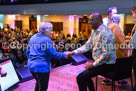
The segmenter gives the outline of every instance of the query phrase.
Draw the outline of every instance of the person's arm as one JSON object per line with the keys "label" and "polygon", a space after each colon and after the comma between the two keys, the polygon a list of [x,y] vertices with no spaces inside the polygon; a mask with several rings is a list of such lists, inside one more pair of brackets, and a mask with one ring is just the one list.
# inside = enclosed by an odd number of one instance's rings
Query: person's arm
{"label": "person's arm", "polygon": [[130,40],[129,44],[132,44],[134,49],[135,47],[136,49],[136,31]]}
{"label": "person's arm", "polygon": [[32,47],[29,47],[33,45],[30,44],[30,40],[27,46],[26,54],[27,58],[29,58],[30,48]]}
{"label": "person's arm", "polygon": [[132,37],[135,32],[136,26],[136,24],[135,24],[132,30],[131,35]]}
{"label": "person's arm", "polygon": [[29,59],[30,48],[28,45],[26,52],[27,59],[28,57]]}
{"label": "person's arm", "polygon": [[74,54],[78,54],[83,53],[90,50],[91,48],[92,50],[92,40],[91,35],[90,37],[86,43],[82,46],[79,48],[75,50],[73,50]]}
{"label": "person's arm", "polygon": [[46,44],[46,45],[50,45],[51,46],[46,46],[46,50],[48,54],[50,54],[52,58],[58,58],[56,59],[66,58],[68,54],[67,53],[63,53],[57,52],[53,44],[53,41],[49,40],[48,41]]}

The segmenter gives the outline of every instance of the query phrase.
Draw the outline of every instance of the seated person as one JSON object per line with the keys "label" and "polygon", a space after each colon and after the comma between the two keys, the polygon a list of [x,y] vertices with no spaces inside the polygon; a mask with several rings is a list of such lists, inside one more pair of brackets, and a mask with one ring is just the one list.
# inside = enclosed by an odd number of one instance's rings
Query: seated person
{"label": "seated person", "polygon": [[[112,72],[114,68],[114,66],[116,62],[116,52],[115,48],[110,46],[112,43],[113,46],[115,43],[115,37],[112,32],[108,27],[103,24],[102,17],[100,14],[100,13],[95,12],[97,13],[93,13],[90,17],[89,22],[91,29],[95,29],[94,30],[87,42],[81,47],[77,49],[72,51],[74,55],[75,54],[78,54],[86,52],[92,49],[92,56],[94,60],[94,62],[87,62],[86,69],[78,75],[76,79],[77,79],[77,83],[79,88],[79,91],[87,91],[87,87],[88,87],[89,91],[95,91],[94,84],[92,78],[98,75],[102,75],[109,72]],[[101,46],[97,45],[97,43],[99,43],[104,44]],[[105,46],[108,45],[110,45],[109,46]]]}

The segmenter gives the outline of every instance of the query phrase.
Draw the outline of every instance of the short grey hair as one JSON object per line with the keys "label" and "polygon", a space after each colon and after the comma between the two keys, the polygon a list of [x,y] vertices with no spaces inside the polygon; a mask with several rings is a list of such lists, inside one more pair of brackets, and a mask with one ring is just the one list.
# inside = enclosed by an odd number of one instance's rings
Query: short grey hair
{"label": "short grey hair", "polygon": [[113,23],[119,24],[121,19],[121,16],[117,14],[116,15],[112,15],[112,19],[111,17]]}
{"label": "short grey hair", "polygon": [[39,26],[39,31],[40,33],[44,33],[49,31],[50,30],[46,28],[53,27],[52,23],[48,22],[41,22]]}

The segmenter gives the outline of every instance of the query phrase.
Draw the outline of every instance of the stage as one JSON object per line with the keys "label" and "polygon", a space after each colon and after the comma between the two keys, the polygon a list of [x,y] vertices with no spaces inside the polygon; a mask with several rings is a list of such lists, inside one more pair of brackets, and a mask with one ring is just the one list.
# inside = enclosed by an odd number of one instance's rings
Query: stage
{"label": "stage", "polygon": [[[84,70],[85,70],[85,64],[83,64],[76,66],[69,64],[67,65],[66,65],[52,69],[50,75],[49,84],[48,91],[79,91],[78,88],[76,81],[76,76],[81,72]],[[14,90],[15,91],[34,91],[35,81],[34,79],[27,81],[19,84]],[[98,79],[98,91],[111,91],[111,86],[107,85],[103,85],[101,84],[102,80],[102,79],[100,76]],[[116,91],[131,91],[130,79],[124,79],[128,81],[128,85],[122,86],[117,86],[116,84]],[[95,85],[95,76],[93,79]]]}

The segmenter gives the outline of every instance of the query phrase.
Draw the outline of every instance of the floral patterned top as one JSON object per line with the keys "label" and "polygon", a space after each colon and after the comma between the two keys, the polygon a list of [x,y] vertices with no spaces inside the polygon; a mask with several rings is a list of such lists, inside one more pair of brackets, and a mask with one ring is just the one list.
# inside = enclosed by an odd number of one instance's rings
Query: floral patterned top
{"label": "floral patterned top", "polygon": [[75,54],[83,53],[90,50],[91,48],[92,50],[92,56],[95,61],[94,60],[93,66],[95,67],[101,65],[105,63],[106,64],[115,64],[116,60],[116,56],[115,41],[115,37],[111,30],[106,26],[103,24],[101,24],[98,28],[97,30],[94,30],[87,42],[81,47],[75,50],[74,51]]}

